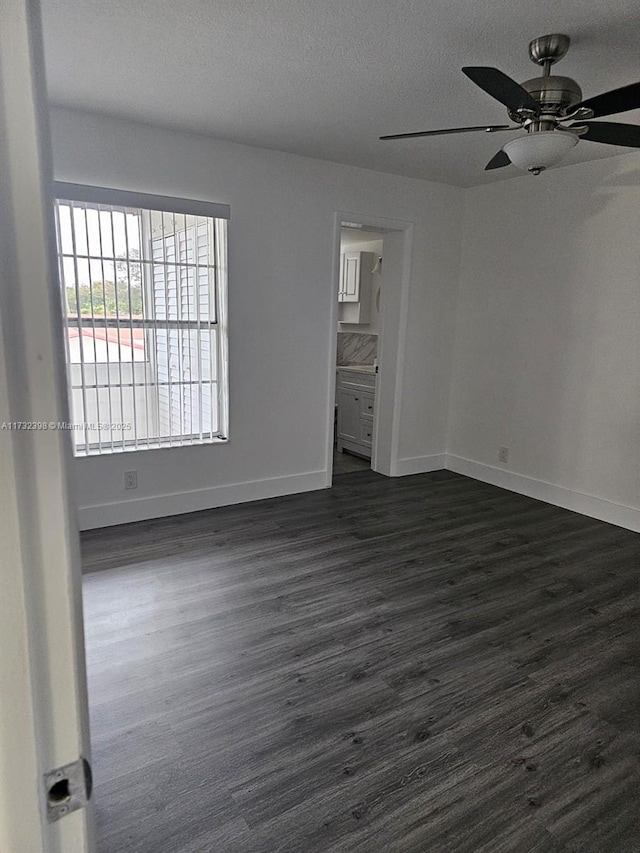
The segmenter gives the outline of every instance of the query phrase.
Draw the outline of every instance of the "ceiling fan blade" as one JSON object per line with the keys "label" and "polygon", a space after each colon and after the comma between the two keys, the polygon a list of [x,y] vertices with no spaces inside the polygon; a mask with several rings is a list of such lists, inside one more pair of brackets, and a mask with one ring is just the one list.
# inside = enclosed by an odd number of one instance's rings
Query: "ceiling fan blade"
{"label": "ceiling fan blade", "polygon": [[580,103],[577,108],[582,107],[586,107],[592,110],[595,118],[611,115],[635,109],[640,107],[640,81],[602,94],[586,100]]}
{"label": "ceiling fan blade", "polygon": [[483,131],[490,133],[505,130],[519,130],[520,126],[496,125],[484,125],[482,126],[475,126],[434,130],[381,136],[379,140],[391,140],[407,138],[413,138],[430,136]]}
{"label": "ceiling fan blade", "polygon": [[485,167],[485,170],[491,170],[504,167],[511,163],[510,159],[504,150],[500,149],[494,156]]}
{"label": "ceiling fan blade", "polygon": [[572,126],[587,127],[588,131],[580,136],[581,139],[596,142],[622,146],[640,148],[640,126],[620,123],[608,122],[580,122]]}
{"label": "ceiling fan blade", "polygon": [[462,67],[463,73],[477,85],[493,97],[512,110],[524,109],[529,110],[537,115],[540,111],[540,104],[520,85],[498,69],[491,67]]}

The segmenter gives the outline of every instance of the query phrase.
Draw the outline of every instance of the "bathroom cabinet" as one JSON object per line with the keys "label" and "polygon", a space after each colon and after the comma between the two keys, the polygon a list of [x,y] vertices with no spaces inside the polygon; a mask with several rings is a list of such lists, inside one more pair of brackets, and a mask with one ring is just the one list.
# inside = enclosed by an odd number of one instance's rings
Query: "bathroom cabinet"
{"label": "bathroom cabinet", "polygon": [[374,433],[375,390],[376,376],[371,369],[359,371],[354,367],[337,367],[337,451],[347,450],[367,458],[371,458]]}

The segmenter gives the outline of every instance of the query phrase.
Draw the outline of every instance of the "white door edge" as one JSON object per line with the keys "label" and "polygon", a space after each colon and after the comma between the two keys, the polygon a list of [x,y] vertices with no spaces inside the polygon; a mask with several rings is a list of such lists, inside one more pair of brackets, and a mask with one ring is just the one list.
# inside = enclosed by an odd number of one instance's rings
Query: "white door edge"
{"label": "white door edge", "polygon": [[81,586],[77,524],[69,498],[68,475],[71,452],[69,433],[56,427],[68,419],[64,374],[62,327],[57,289],[50,190],[52,179],[45,98],[39,7],[37,0],[0,0],[0,156],[3,164],[0,186],[2,221],[0,241],[0,361],[2,365],[0,411],[0,443],[2,489],[0,562],[3,581],[0,627],[0,795],[1,803],[0,850],[5,853],[93,853],[92,808],[76,810],[54,823],[48,823],[43,773],[89,755],[88,707],[82,625]]}

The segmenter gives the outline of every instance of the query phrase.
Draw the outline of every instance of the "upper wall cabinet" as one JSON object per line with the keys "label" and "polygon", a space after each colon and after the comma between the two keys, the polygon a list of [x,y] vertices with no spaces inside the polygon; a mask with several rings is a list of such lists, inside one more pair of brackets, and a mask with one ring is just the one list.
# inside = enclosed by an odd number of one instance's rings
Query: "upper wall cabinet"
{"label": "upper wall cabinet", "polygon": [[369,323],[370,318],[372,291],[372,271],[375,261],[375,253],[367,252],[346,252],[341,254],[340,279],[338,297],[340,303],[339,318],[340,322],[348,323],[363,324]]}
{"label": "upper wall cabinet", "polygon": [[339,293],[339,302],[358,302],[360,299],[360,278],[362,266],[362,255],[365,253],[357,252],[349,252],[341,254],[341,267]]}

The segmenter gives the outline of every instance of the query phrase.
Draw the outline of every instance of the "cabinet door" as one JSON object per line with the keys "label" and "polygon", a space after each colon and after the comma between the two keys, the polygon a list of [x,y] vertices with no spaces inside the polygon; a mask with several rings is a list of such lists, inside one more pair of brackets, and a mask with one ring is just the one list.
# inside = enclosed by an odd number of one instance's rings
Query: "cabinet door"
{"label": "cabinet door", "polygon": [[339,299],[343,302],[358,302],[360,297],[360,281],[361,253],[357,252],[343,254],[341,260],[342,265],[340,294]]}
{"label": "cabinet door", "polygon": [[338,393],[338,420],[337,429],[339,438],[345,441],[357,442],[358,440],[360,417],[360,395],[356,393],[340,390]]}
{"label": "cabinet door", "polygon": [[344,276],[345,270],[345,256],[343,252],[340,256],[339,288],[338,291],[338,301],[344,301],[345,285],[345,280]]}

